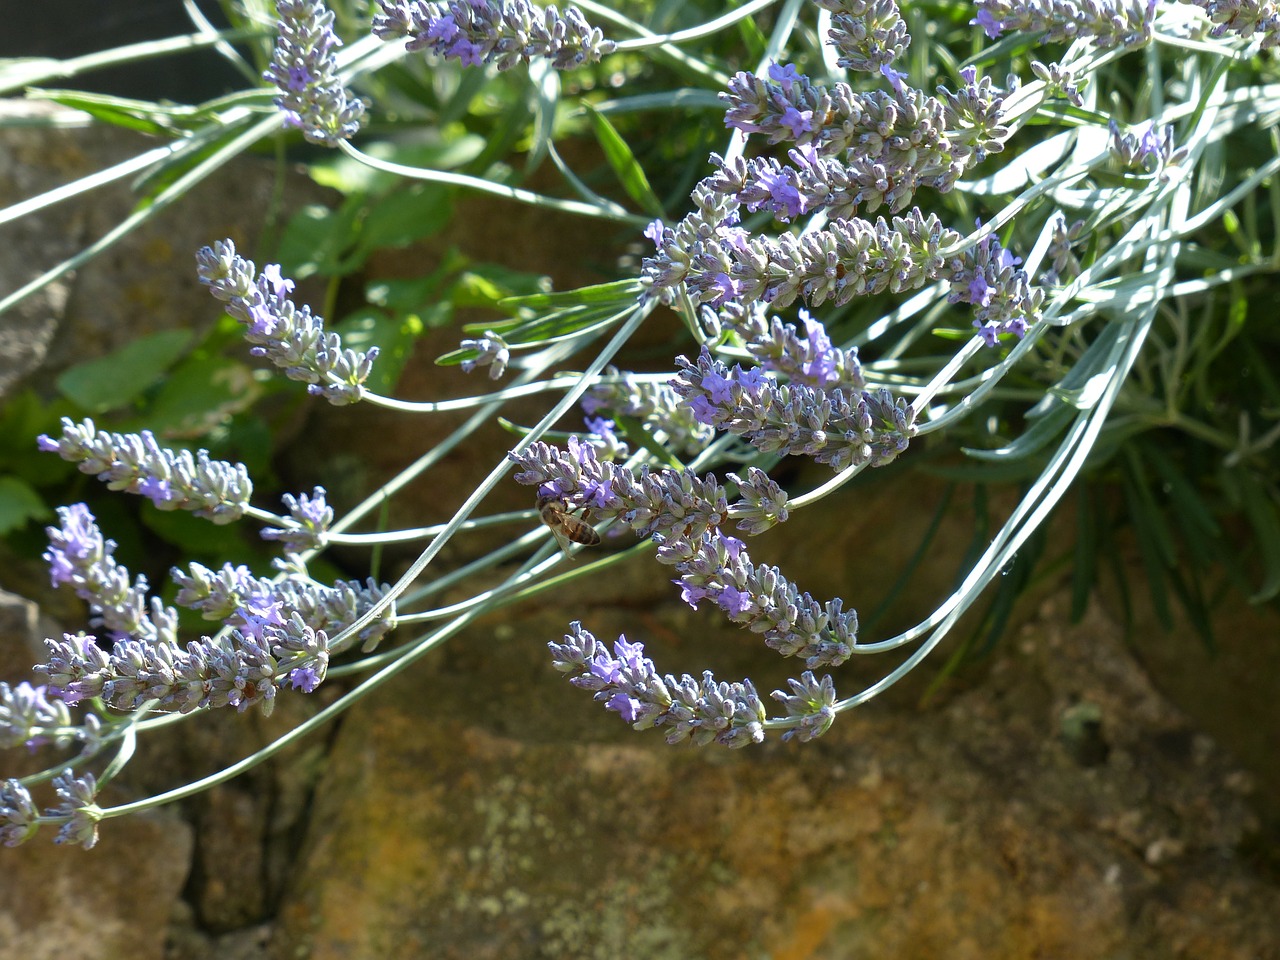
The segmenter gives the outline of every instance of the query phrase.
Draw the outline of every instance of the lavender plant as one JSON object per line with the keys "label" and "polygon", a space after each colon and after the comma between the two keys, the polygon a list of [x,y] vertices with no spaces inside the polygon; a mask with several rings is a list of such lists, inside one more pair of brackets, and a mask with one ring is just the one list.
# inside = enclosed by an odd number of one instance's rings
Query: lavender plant
{"label": "lavender plant", "polygon": [[[282,264],[254,265],[226,238],[195,252],[195,276],[242,329],[249,354],[333,405],[374,404],[408,415],[474,409],[476,415],[400,477],[339,517],[321,489],[284,495],[284,513],[258,505],[246,466],[72,417],[33,443],[119,491],[220,524],[251,523],[279,552],[270,571],[238,565],[174,567],[172,605],[115,559],[115,546],[83,503],[60,507],[45,556],[53,584],[71,589],[89,606],[87,629],[50,639],[33,683],[0,684],[0,743],[81,750],[34,777],[0,779],[0,841],[13,846],[52,825],[58,842],[92,847],[102,821],[208,787],[228,772],[128,806],[100,807],[97,793],[129,760],[135,738],[169,713],[194,718],[219,708],[270,710],[278,697],[311,694],[340,670],[360,683],[254,759],[259,762],[410,666],[479,616],[541,589],[577,548],[559,549],[536,513],[475,515],[497,484],[523,484],[553,523],[604,524],[648,548],[683,602],[759,636],[770,652],[799,662],[785,687],[762,696],[750,679],[661,672],[637,636],[600,639],[568,613],[563,638],[548,638],[551,665],[635,729],[660,728],[668,741],[745,747],[773,735],[806,742],[916,668],[1031,539],[1087,464],[1147,430],[1179,428],[1240,469],[1234,489],[1255,530],[1276,525],[1276,497],[1261,464],[1278,431],[1250,429],[1264,404],[1244,405],[1241,430],[1188,414],[1187,382],[1203,384],[1212,358],[1248,335],[1218,299],[1275,266],[1275,222],[1258,197],[1275,190],[1277,89],[1271,58],[1280,25],[1258,5],[1119,0],[897,6],[892,0],[756,0],[728,14],[664,34],[590,1],[561,9],[514,0],[377,0],[365,37],[339,42],[335,15],[318,0],[279,0],[258,88],[206,112],[223,146],[153,197],[170,203],[217,165],[264,136],[290,130],[364,168],[619,224],[650,245],[641,265],[611,285],[505,300],[508,318],[478,325],[440,362],[486,372],[474,396],[410,403],[378,390],[379,349],[353,347],[306,303]],[[972,460],[1021,464],[1026,491],[956,588],[921,622],[896,636],[865,636],[844,597],[814,598],[783,569],[751,556],[751,538],[811,508],[863,471],[904,460],[930,435],[961,437]],[[528,82],[551,124],[595,129],[636,212],[594,191],[556,155],[566,190],[542,195],[488,176],[399,163],[394,115],[406,111],[378,76],[406,68],[441,77],[482,70],[488,83]],[[419,530],[349,533],[375,507],[520,396],[555,397],[451,518]],[[724,141],[705,153],[704,176],[665,206],[612,118],[651,110],[646,129],[679,128],[692,104],[723,119]],[[325,549],[417,540],[427,544],[398,582],[319,581],[310,571]],[[670,308],[686,323],[689,345],[660,375],[618,367],[624,345],[655,311]],[[457,573],[438,573],[440,550],[466,526],[514,524],[512,543]],[[731,76],[733,24],[777,5],[765,51]],[[869,687],[842,690],[841,665],[888,651],[910,652]],[[770,474],[786,458],[813,460],[832,474],[815,488],[788,492]],[[485,575],[472,601],[437,611],[426,602],[435,590]],[[633,70],[636,93],[588,94],[590,111],[559,92],[571,82],[580,95]],[[1,311],[108,246],[113,236],[0,302]],[[1267,554],[1255,601],[1280,593],[1280,558]],[[183,637],[177,609],[195,611],[212,625],[208,636]],[[1215,248],[1217,230],[1254,231],[1233,257]],[[61,802],[40,813],[30,789],[47,780]],[[670,93],[669,65],[700,89]],[[28,203],[23,213],[64,198],[70,189]],[[934,19],[929,50],[911,42]],[[551,432],[580,413],[585,430]],[[574,576],[592,576],[600,562],[574,565]],[[1250,163],[1226,163],[1223,144]],[[580,355],[578,372],[555,370]]]}

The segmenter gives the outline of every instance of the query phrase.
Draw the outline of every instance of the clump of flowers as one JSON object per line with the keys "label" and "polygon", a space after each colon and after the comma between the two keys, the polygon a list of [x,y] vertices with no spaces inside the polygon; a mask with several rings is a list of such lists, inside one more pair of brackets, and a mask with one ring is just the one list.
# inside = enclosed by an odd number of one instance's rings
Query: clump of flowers
{"label": "clump of flowers", "polygon": [[[593,527],[644,543],[675,598],[757,637],[796,674],[764,697],[750,679],[661,672],[634,635],[603,643],[577,618],[549,645],[551,666],[636,730],[659,729],[670,743],[752,746],[772,735],[803,743],[826,733],[840,714],[891,685],[923,659],[1029,539],[1089,455],[1166,300],[1235,280],[1232,268],[1184,282],[1189,237],[1228,205],[1191,208],[1207,132],[1233,132],[1280,106],[1271,87],[1189,83],[1189,70],[1128,106],[1137,122],[1095,119],[1130,94],[1097,71],[1135,49],[1159,65],[1164,43],[1243,65],[1242,44],[1275,47],[1280,17],[1270,4],[1199,2],[1168,18],[1153,0],[982,0],[929,41],[960,46],[922,75],[903,10],[894,0],[813,0],[825,59],[789,35],[796,23],[784,17],[767,49],[795,51],[796,62],[770,61],[724,76],[724,51],[700,61],[695,43],[742,12],[663,38],[617,14],[606,18],[626,39],[610,40],[576,7],[535,6],[526,0],[377,0],[368,35],[340,53],[334,14],[319,0],[279,0],[275,51],[264,78],[287,135],[341,151],[342,162],[609,221],[652,243],[635,278],[567,293],[495,297],[508,316],[439,361],[489,374],[484,396],[404,402],[369,388],[380,347],[341,336],[294,296],[293,270],[271,262],[260,271],[226,238],[196,252],[196,278],[240,325],[251,355],[335,406],[368,402],[406,414],[469,411],[466,423],[367,501],[344,514],[321,487],[283,495],[281,513],[256,505],[248,468],[150,431],[115,431],[71,416],[35,443],[117,490],[220,524],[253,520],[274,552],[268,572],[229,562],[174,566],[163,594],[124,566],[85,503],[60,507],[44,556],[51,580],[86,603],[86,624],[47,640],[36,683],[0,684],[0,746],[81,750],[33,778],[0,780],[0,844],[19,845],[44,825],[57,825],[57,842],[93,847],[101,823],[119,812],[99,802],[148,713],[194,716],[216,709],[271,711],[281,697],[312,694],[340,676],[367,672],[357,698],[480,616],[543,585],[550,570],[601,539]],[[929,618],[895,638],[862,637],[858,612],[841,596],[814,596],[752,543],[863,471],[913,458],[922,438],[967,419],[991,395],[1017,403],[1043,388],[1022,413],[1036,432],[1005,438],[1019,416],[988,417],[986,457],[1007,463],[1041,451],[1058,424],[1071,423],[1038,479],[954,591]],[[674,215],[645,222],[542,142],[581,117],[554,102],[562,82],[601,93],[668,63],[679,64],[683,84],[714,84],[725,134]],[[343,84],[401,55],[432,56],[440,94],[463,67],[505,73],[502,98],[473,98],[492,114],[528,81],[540,122],[513,139],[554,160],[572,199],[514,186],[519,170],[484,152],[488,177],[405,166],[404,102],[366,105]],[[487,422],[507,429],[512,447],[451,518],[419,528],[352,533],[352,526]],[[655,107],[662,97],[604,99],[590,119],[629,201],[651,211],[675,208],[656,194],[608,114]],[[335,546],[361,548],[423,542],[398,583],[334,578],[312,559]],[[692,339],[640,372],[622,367],[614,354],[658,307],[672,307]],[[952,65],[974,41],[1013,33],[1067,46],[1060,60],[1042,64],[1011,43],[1007,77]],[[506,523],[521,527],[509,544],[422,584],[455,534]],[[851,658],[916,646],[875,684],[841,700],[836,679]],[[472,516],[508,472],[532,494],[533,509]],[[790,485],[817,484],[793,495],[770,474],[788,457],[823,465]],[[421,317],[406,308],[386,358],[404,359]],[[551,409],[534,425],[501,406],[550,398]],[[1247,197],[1276,172],[1273,163],[1243,177],[1230,196]],[[471,598],[431,608],[430,596],[475,583]],[[199,615],[209,634],[185,636],[181,610]],[[30,788],[43,782],[57,800],[41,814]],[[425,633],[383,645],[391,630],[413,624]],[[413,83],[360,85],[408,98]],[[442,139],[457,116],[433,101]],[[99,776],[84,769],[113,748],[118,756]],[[268,110],[261,88],[237,110]],[[575,524],[557,552],[539,518],[557,534]],[[1085,321],[1105,312],[1105,332],[1092,337]],[[1033,124],[1054,135],[1023,143]],[[581,411],[585,431],[559,426]],[[604,331],[593,358],[577,353]],[[362,153],[356,135],[380,141]]]}

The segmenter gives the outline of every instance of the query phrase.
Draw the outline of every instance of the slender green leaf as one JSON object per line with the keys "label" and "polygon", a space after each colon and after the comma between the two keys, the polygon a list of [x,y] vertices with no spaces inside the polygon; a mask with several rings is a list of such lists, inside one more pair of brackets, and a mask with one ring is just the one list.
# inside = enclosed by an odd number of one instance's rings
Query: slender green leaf
{"label": "slender green leaf", "polygon": [[614,304],[634,302],[641,289],[639,281],[635,279],[627,279],[566,291],[535,294],[509,298],[501,303],[503,308],[522,307],[532,309],[543,309],[562,306],[576,306],[582,304]]}
{"label": "slender green leaf", "polygon": [[1262,581],[1250,599],[1250,603],[1263,603],[1274,599],[1280,591],[1280,518],[1275,501],[1260,479],[1249,470],[1234,471],[1237,488],[1245,515],[1253,529],[1262,567]]}
{"label": "slender green leaf", "polygon": [[630,148],[608,119],[587,103],[586,108],[598,140],[610,165],[629,196],[649,215],[660,218],[665,215],[662,205],[653,191],[643,170]]}

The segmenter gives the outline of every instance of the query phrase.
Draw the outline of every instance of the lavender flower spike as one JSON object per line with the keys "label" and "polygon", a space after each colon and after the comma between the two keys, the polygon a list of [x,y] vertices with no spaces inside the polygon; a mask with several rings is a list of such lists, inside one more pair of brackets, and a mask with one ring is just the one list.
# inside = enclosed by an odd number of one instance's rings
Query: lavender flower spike
{"label": "lavender flower spike", "polygon": [[93,626],[105,625],[116,639],[133,638],[151,641],[176,640],[178,625],[176,609],[164,605],[158,597],[149,597],[147,579],[142,575],[131,581],[129,570],[114,560],[115,542],[104,538],[87,507],[82,503],[58,508],[60,526],[46,528],[51,547],[43,556],[49,566],[52,585],[71,584],[77,595],[89,603]]}
{"label": "lavender flower spike", "polygon": [[538,58],[549,60],[555,69],[563,70],[598,61],[617,47],[589,24],[579,9],[568,5],[561,14],[555,6],[537,7],[524,0],[451,0],[447,2],[427,2],[423,0],[377,0],[381,11],[373,17],[373,34],[387,41],[409,36],[408,51],[427,50],[441,57],[458,59],[465,67],[491,62],[501,71]]}
{"label": "lavender flower spike", "polygon": [[668,744],[690,740],[698,746],[714,742],[735,749],[763,741],[764,706],[750,680],[739,683],[717,682],[709,671],[704,673],[701,682],[687,675],[677,680],[673,675],[660,676],[652,661],[644,655],[643,646],[620,636],[612,654],[575,620],[563,644],[549,643],[557,671],[573,674],[570,683],[590,691],[637,730],[666,726]]}
{"label": "lavender flower spike", "polygon": [[988,38],[994,39],[1005,32],[1045,32],[1045,40],[1049,42],[1067,42],[1079,37],[1091,37],[1098,48],[1104,50],[1118,47],[1132,48],[1146,43],[1152,37],[1156,0],[976,0],[977,14],[970,23],[983,29]]}
{"label": "lavender flower spike", "polygon": [[288,682],[310,692],[324,678],[330,654],[326,633],[306,627],[296,615],[286,622],[276,614],[275,623],[259,617],[248,627],[183,645],[175,643],[149,644],[131,640],[116,642],[109,654],[88,635],[65,635],[62,641],[47,639],[48,662],[34,668],[49,678],[49,687],[68,703],[99,697],[120,711],[134,711],[147,704],[164,711],[189,713],[197,709],[232,706],[241,711],[260,703],[265,716],[271,713],[278,690]]}
{"label": "lavender flower spike", "polygon": [[313,315],[308,306],[297,307],[286,295],[294,289],[294,282],[281,276],[279,265],[269,264],[255,280],[255,264],[237,255],[233,242],[229,239],[201,249],[196,255],[199,278],[217,299],[227,303],[227,312],[247,327],[246,338],[253,345],[250,354],[265,357],[292,379],[310,384],[308,392],[341,406],[359,401],[379,350],[375,347],[364,353],[343,348],[338,333],[325,333],[323,319]]}
{"label": "lavender flower spike", "polygon": [[79,424],[64,416],[62,437],[57,439],[44,434],[37,439],[39,450],[58,453],[63,459],[77,464],[81,472],[95,475],[113,490],[123,490],[148,497],[161,510],[188,510],[217,524],[226,524],[238,519],[248,505],[253,487],[244,464],[210,460],[207,451],[176,451],[160,446],[149,430],[134,435],[99,431],[90,418]]}
{"label": "lavender flower spike", "polygon": [[904,53],[911,41],[895,0],[815,0],[817,6],[832,12],[832,25],[827,38],[839,55],[838,66],[861,72],[874,72],[890,64]]}
{"label": "lavender flower spike", "polygon": [[781,385],[755,368],[747,371],[736,365],[732,371],[704,349],[696,363],[679,356],[676,361],[681,371],[669,384],[689,403],[695,416],[703,423],[742,437],[762,452],[808,456],[838,471],[868,460],[873,467],[888,464],[904,451],[915,432],[913,409],[884,389],[848,395],[841,389],[826,391],[799,384]]}
{"label": "lavender flower spike", "polygon": [[263,77],[281,91],[273,103],[286,114],[286,124],[301,129],[308,142],[334,147],[339,141],[349,139],[358,131],[365,107],[360,100],[349,97],[337,73],[336,59],[333,52],[341,43],[332,30],[334,15],[320,0],[277,0],[278,36],[272,61]]}

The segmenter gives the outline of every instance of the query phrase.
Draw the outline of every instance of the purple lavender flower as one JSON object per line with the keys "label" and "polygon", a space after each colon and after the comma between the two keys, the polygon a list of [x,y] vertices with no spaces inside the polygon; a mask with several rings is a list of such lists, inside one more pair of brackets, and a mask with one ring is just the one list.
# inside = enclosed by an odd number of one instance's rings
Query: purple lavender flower
{"label": "purple lavender flower", "polygon": [[295,553],[307,549],[320,549],[326,544],[328,531],[334,519],[334,512],[325,500],[326,492],[323,487],[315,486],[310,497],[304,492],[296,497],[288,493],[283,494],[282,498],[294,523],[290,527],[265,529],[260,533],[263,539],[284,542],[287,551]]}
{"label": "purple lavender flower", "polygon": [[818,390],[801,384],[781,385],[766,378],[763,387],[754,391],[743,387],[743,372],[738,365],[732,371],[704,349],[695,363],[678,357],[679,374],[669,382],[701,418],[711,426],[742,437],[764,453],[808,456],[839,471],[864,461],[878,467],[893,461],[907,446],[915,431],[912,410],[901,397],[896,399],[886,390],[865,391],[854,401],[840,389]]}
{"label": "purple lavender flower", "polygon": [[198,709],[232,706],[241,711],[260,703],[265,716],[271,714],[278,689],[301,676],[323,677],[331,653],[326,633],[307,627],[296,614],[282,626],[257,624],[259,638],[234,629],[217,637],[204,637],[183,647],[175,642],[146,643],[132,640],[117,641],[109,654],[89,636],[68,634],[60,641],[47,639],[48,661],[35,669],[48,676],[50,689],[69,704],[97,696],[116,709],[130,711],[149,705],[158,710],[188,713]]}
{"label": "purple lavender flower", "polygon": [[496,380],[501,378],[505,371],[510,358],[509,346],[502,337],[491,331],[485,331],[484,336],[478,339],[467,339],[460,342],[460,349],[477,351],[477,356],[461,361],[462,371],[469,373],[479,367],[489,366],[489,379]]}
{"label": "purple lavender flower", "polygon": [[[859,296],[914,290],[939,277],[946,264],[938,251],[961,240],[957,232],[943,228],[936,215],[925,216],[915,208],[906,217],[894,217],[891,224],[880,217],[874,222],[859,219],[836,221],[824,230],[811,231],[800,237],[785,234],[777,238],[752,238],[725,251],[732,262],[732,275],[740,283],[742,301],[762,300],[777,310],[802,297],[812,307],[830,300],[840,306]],[[692,274],[686,281],[692,295],[699,288]]]}
{"label": "purple lavender flower", "polygon": [[15,847],[23,843],[36,833],[38,826],[39,813],[28,790],[18,779],[8,779],[0,782],[0,843],[8,847]]}
{"label": "purple lavender flower", "polygon": [[[906,85],[898,72],[883,68],[893,90],[860,92],[841,82],[820,90],[802,76],[782,82],[774,79],[774,67],[766,77],[737,73],[721,97],[728,105],[726,124],[748,133],[765,133],[770,143],[793,139],[802,149],[789,154],[806,211],[829,207],[832,217],[851,217],[861,206],[872,212],[884,204],[894,213],[905,208],[921,186],[948,192],[977,155],[976,145],[995,153],[995,144],[1010,132],[999,124],[1003,99],[988,81],[949,103]],[[717,192],[734,195],[769,169],[743,161],[720,173],[710,186]],[[789,119],[799,109],[814,119],[797,135]]]}
{"label": "purple lavender flower", "polygon": [[307,141],[333,147],[340,141],[350,139],[359,129],[365,106],[360,100],[349,97],[338,75],[334,50],[342,44],[332,30],[334,15],[320,0],[277,0],[278,34],[272,62],[263,77],[281,91],[274,101],[277,108],[285,112],[287,125],[301,129]]}
{"label": "purple lavender flower", "polygon": [[821,89],[813,85],[807,76],[798,73],[793,65],[770,64],[764,76],[740,72],[731,77],[727,91],[720,94],[720,99],[728,105],[724,125],[748,134],[764,134],[770,144],[787,141],[803,144],[816,139],[820,128],[824,127],[831,105],[829,96]]}
{"label": "purple lavender flower", "polygon": [[158,598],[148,598],[148,581],[141,575],[132,581],[128,570],[113,559],[116,542],[104,538],[84,503],[58,508],[60,527],[47,527],[51,547],[43,556],[50,567],[52,585],[71,584],[78,595],[89,603],[93,624],[107,627],[115,638],[131,637],[151,641],[175,639],[177,629],[177,615],[174,608],[164,606]]}
{"label": "purple lavender flower", "polygon": [[70,712],[63,701],[48,698],[46,686],[34,686],[24,681],[12,687],[4,682],[0,682],[0,749],[8,749],[24,743],[31,751],[51,740],[66,740],[66,733],[61,728],[70,728],[72,724]]}
{"label": "purple lavender flower", "polygon": [[1262,34],[1260,48],[1265,51],[1280,45],[1280,12],[1275,3],[1268,0],[1189,0],[1205,11],[1214,25],[1209,34],[1216,38],[1230,33],[1250,41],[1256,34]]}
{"label": "purple lavender flower", "polygon": [[857,643],[858,618],[856,611],[843,611],[840,597],[822,604],[785,577],[777,567],[753,564],[742,541],[718,531],[706,533],[692,548],[687,542],[679,545],[680,560],[675,565],[683,588],[694,597],[711,601],[723,610],[729,620],[762,636],[767,646],[784,656],[803,658],[809,670],[819,666],[838,666],[848,659]]}
{"label": "purple lavender flower", "polygon": [[812,672],[805,671],[799,679],[789,678],[787,682],[791,689],[790,695],[780,690],[770,694],[786,707],[790,718],[798,720],[797,727],[784,733],[782,740],[796,739],[804,743],[820,736],[829,729],[835,718],[836,694],[833,681],[829,675],[822,677],[820,681]]}
{"label": "purple lavender flower", "polygon": [[514,477],[519,484],[538,486],[539,496],[563,499],[570,509],[585,508],[592,523],[608,518],[622,522],[641,537],[659,533],[671,540],[699,541],[704,533],[737,518],[739,529],[759,532],[786,519],[786,494],[763,473],[748,473],[749,491],[743,489],[743,499],[730,506],[723,488],[711,474],[702,479],[690,471],[666,469],[654,472],[643,466],[636,475],[611,462],[600,460],[592,446],[571,437],[566,450],[538,441],[520,454],[508,455],[520,469]]}
{"label": "purple lavender flower", "polygon": [[[804,657],[809,668],[822,664],[838,665],[848,658],[856,641],[857,612],[843,612],[838,598],[823,605],[797,589],[777,568],[753,565],[741,541],[722,533],[729,511],[723,492],[710,476],[703,482],[687,472],[664,471],[659,476],[645,472],[638,478],[596,459],[591,448],[577,443],[566,453],[539,442],[514,460],[524,468],[515,478],[523,484],[538,484],[541,495],[556,496],[587,508],[592,520],[611,515],[654,537],[659,562],[676,567],[684,599],[694,605],[704,598],[719,606],[731,620],[764,636],[767,645],[783,655]],[[785,494],[762,471],[752,470],[746,480],[734,475],[742,496],[733,513],[742,517],[738,528],[754,533],[787,519]],[[609,496],[595,499],[585,491],[609,488]]]}
{"label": "purple lavender flower", "polygon": [[710,672],[704,672],[701,682],[687,675],[677,679],[673,675],[660,676],[652,661],[644,655],[643,646],[619,636],[612,654],[575,620],[563,644],[549,643],[556,669],[569,674],[574,685],[593,692],[594,697],[636,729],[667,728],[666,741],[673,744],[688,740],[699,746],[714,742],[735,749],[764,740],[765,709],[751,682],[718,683]]}
{"label": "purple lavender flower", "polygon": [[1039,318],[1044,296],[1043,290],[1031,286],[1026,272],[1018,268],[1022,261],[989,235],[974,247],[949,263],[947,273],[951,288],[948,298],[951,303],[964,302],[977,307],[973,324],[989,347],[996,345],[998,335],[1010,333],[1021,339],[1032,322]]}
{"label": "purple lavender flower", "polygon": [[976,0],[977,14],[969,23],[981,27],[989,38],[994,39],[1006,32],[1045,32],[1045,42],[1066,42],[1081,36],[1091,38],[1099,49],[1110,49],[1118,46],[1130,48],[1145,44],[1152,36],[1156,0]]}
{"label": "purple lavender flower", "polygon": [[828,40],[839,55],[837,65],[856,71],[874,72],[896,60],[905,52],[911,41],[895,0],[815,0],[817,5],[832,12],[832,26],[828,34]]}
{"label": "purple lavender flower", "polygon": [[199,450],[194,456],[186,450],[176,452],[160,446],[150,431],[133,434],[111,433],[97,430],[92,420],[87,418],[79,425],[64,416],[62,437],[57,439],[42,434],[37,441],[40,450],[57,453],[63,459],[76,464],[81,472],[94,475],[107,483],[109,489],[145,495],[161,510],[187,510],[218,524],[230,523],[242,515],[252,493],[252,484],[244,465],[210,460],[207,451]]}
{"label": "purple lavender flower", "polygon": [[255,264],[237,255],[232,241],[224,240],[203,248],[196,254],[199,278],[217,299],[226,303],[228,313],[247,327],[245,338],[253,345],[250,354],[265,357],[292,379],[309,384],[308,392],[339,406],[359,401],[379,350],[375,346],[365,353],[343,348],[339,334],[325,332],[323,320],[312,314],[308,306],[297,307],[287,296],[295,284],[281,275],[279,265],[267,265],[255,281]]}
{"label": "purple lavender flower", "polygon": [[[643,645],[619,636],[611,652],[577,621],[572,622],[563,643],[548,643],[556,670],[570,675],[571,684],[592,692],[595,699],[620,716],[635,729],[666,728],[668,744],[690,740],[698,746],[713,742],[736,749],[764,740],[765,709],[750,679],[733,683],[719,682],[707,671],[700,681],[688,676],[660,675],[652,661],[644,655]],[[826,731],[834,720],[835,690],[829,675],[819,680],[806,670],[799,679],[787,680],[792,692],[774,691],[772,696],[783,703],[794,726],[782,739],[812,740]]]}
{"label": "purple lavender flower", "polygon": [[380,11],[373,17],[373,34],[387,41],[409,36],[408,51],[426,50],[436,55],[459,60],[466,67],[492,62],[500,71],[537,59],[547,59],[555,69],[566,70],[597,61],[617,48],[613,42],[605,39],[600,29],[591,26],[578,8],[568,5],[561,14],[553,4],[542,9],[522,0],[450,0],[446,3],[423,0],[377,0]]}
{"label": "purple lavender flower", "polygon": [[733,265],[729,250],[747,239],[747,233],[738,226],[737,200],[719,192],[706,182],[696,185],[691,197],[695,209],[672,228],[655,221],[644,234],[655,241],[656,255],[645,259],[641,279],[647,295],[665,303],[673,302],[681,282],[697,283],[700,289],[713,291],[703,299],[737,299],[727,274]]}
{"label": "purple lavender flower", "polygon": [[65,820],[54,840],[56,844],[78,844],[88,851],[96,845],[98,838],[98,824],[102,817],[102,811],[95,801],[97,789],[95,777],[89,773],[77,778],[72,769],[67,767],[64,773],[54,778],[53,785],[62,803],[48,811],[48,816]]}
{"label": "purple lavender flower", "polygon": [[[218,572],[193,562],[186,573],[175,566],[169,574],[179,588],[175,601],[179,606],[199,611],[206,620],[214,620],[261,638],[260,626],[281,624],[282,620],[270,616],[270,610],[282,611],[285,618],[298,617],[303,626],[318,633],[337,634],[363,615],[392,589],[369,578],[363,585],[356,581],[338,581],[329,587],[302,576],[290,576],[278,581],[254,577],[246,567],[227,564]],[[386,611],[351,639],[333,648],[331,653],[338,653],[359,641],[365,651],[372,650],[396,625],[396,610],[394,602]]]}
{"label": "purple lavender flower", "polygon": [[1164,167],[1178,165],[1189,153],[1188,147],[1178,147],[1174,141],[1172,125],[1166,125],[1162,130],[1158,130],[1154,121],[1149,122],[1139,133],[1122,134],[1118,124],[1112,119],[1109,124],[1111,150],[1124,167],[1156,173],[1162,182],[1169,179]]}

